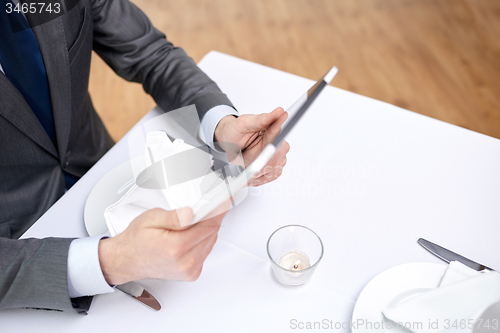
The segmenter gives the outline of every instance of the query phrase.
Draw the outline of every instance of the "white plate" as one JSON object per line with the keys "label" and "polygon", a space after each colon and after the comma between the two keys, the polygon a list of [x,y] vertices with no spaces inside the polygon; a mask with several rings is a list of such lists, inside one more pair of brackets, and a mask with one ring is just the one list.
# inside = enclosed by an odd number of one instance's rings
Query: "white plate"
{"label": "white plate", "polygon": [[84,221],[87,232],[91,236],[97,236],[105,234],[109,231],[104,217],[104,212],[107,207],[116,202],[131,188],[135,181],[130,160],[121,164],[110,171],[103,177],[99,180],[90,193],[87,199],[84,211]]}
{"label": "white plate", "polygon": [[[403,328],[399,328],[383,316],[382,310],[388,306],[392,306],[402,301],[422,293],[436,288],[439,284],[446,270],[447,266],[442,264],[418,262],[399,265],[391,268],[381,273],[371,280],[365,287],[358,298],[353,311],[352,321],[353,325],[352,329],[352,333],[370,332],[377,332],[406,333],[410,331]],[[355,325],[364,321],[362,325]],[[373,323],[370,327],[368,323]],[[387,328],[392,325],[391,329]]]}

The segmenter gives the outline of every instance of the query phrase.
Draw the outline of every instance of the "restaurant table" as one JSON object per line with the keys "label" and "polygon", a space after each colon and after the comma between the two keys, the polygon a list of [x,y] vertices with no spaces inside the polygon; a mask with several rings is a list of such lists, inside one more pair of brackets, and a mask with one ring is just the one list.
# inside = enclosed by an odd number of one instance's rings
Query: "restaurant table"
{"label": "restaurant table", "polygon": [[[500,140],[417,114],[386,103],[328,86],[287,139],[291,146],[287,165],[281,178],[270,184],[250,190],[244,201],[229,212],[222,225],[217,243],[206,261],[201,277],[195,282],[183,282],[150,280],[140,282],[163,304],[160,312],[154,312],[120,292],[96,296],[87,315],[30,310],[8,310],[0,312],[0,331],[47,332],[283,332],[294,331],[293,322],[314,322],[349,323],[356,300],[363,287],[376,275],[393,266],[413,262],[442,262],[417,244],[417,238],[423,237],[491,267],[500,269]],[[198,64],[230,98],[240,113],[267,113],[279,106],[288,107],[312,85],[313,81],[220,53],[212,51]],[[86,237],[83,215],[86,199],[94,185],[110,170],[129,159],[127,135],[121,140],[27,231],[23,237]],[[324,242],[324,255],[310,282],[300,287],[289,288],[281,285],[273,278],[265,244],[273,231],[287,224],[301,224],[314,230]],[[146,115],[137,126],[162,112],[156,108]],[[350,329],[324,329],[341,333]]]}

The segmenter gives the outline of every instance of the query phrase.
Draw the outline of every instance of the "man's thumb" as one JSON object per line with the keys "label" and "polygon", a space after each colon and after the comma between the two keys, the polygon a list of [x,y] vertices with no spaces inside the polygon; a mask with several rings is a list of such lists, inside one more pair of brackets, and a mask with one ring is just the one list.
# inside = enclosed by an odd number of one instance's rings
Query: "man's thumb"
{"label": "man's thumb", "polygon": [[258,115],[255,116],[252,126],[251,130],[256,131],[261,131],[265,130],[279,118],[284,112],[283,108],[279,107],[269,113],[265,113]]}

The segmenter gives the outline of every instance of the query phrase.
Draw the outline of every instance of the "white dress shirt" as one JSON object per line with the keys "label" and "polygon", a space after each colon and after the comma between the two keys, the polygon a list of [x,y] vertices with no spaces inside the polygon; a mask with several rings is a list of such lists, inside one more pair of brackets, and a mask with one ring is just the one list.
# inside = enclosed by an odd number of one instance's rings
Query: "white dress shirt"
{"label": "white dress shirt", "polygon": [[[69,296],[72,298],[84,296],[114,292],[114,289],[106,282],[101,269],[98,254],[98,245],[102,237],[87,237],[73,240],[70,245],[68,255],[68,268],[67,272]],[[224,117],[230,115],[238,116],[236,110],[229,106],[225,105],[220,105],[211,109],[206,113],[201,122],[201,128],[205,136],[202,140],[211,146],[211,148],[216,149],[213,145],[215,130],[220,120]],[[0,70],[3,74],[4,72],[0,62]]]}

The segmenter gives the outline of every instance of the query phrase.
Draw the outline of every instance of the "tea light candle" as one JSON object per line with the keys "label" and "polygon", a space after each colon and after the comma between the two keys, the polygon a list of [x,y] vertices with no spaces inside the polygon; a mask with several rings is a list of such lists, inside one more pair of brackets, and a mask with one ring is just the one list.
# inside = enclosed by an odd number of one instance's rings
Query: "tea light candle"
{"label": "tea light candle", "polygon": [[298,225],[289,225],[277,229],[269,238],[267,245],[267,251],[275,278],[281,283],[286,286],[299,286],[309,281],[311,277],[323,255],[323,245],[320,238],[311,230],[305,227]]}
{"label": "tea light candle", "polygon": [[302,252],[298,251],[294,251],[287,253],[282,256],[278,259],[278,264],[285,269],[294,271],[298,271],[306,269],[310,267],[310,261],[306,254]]}

